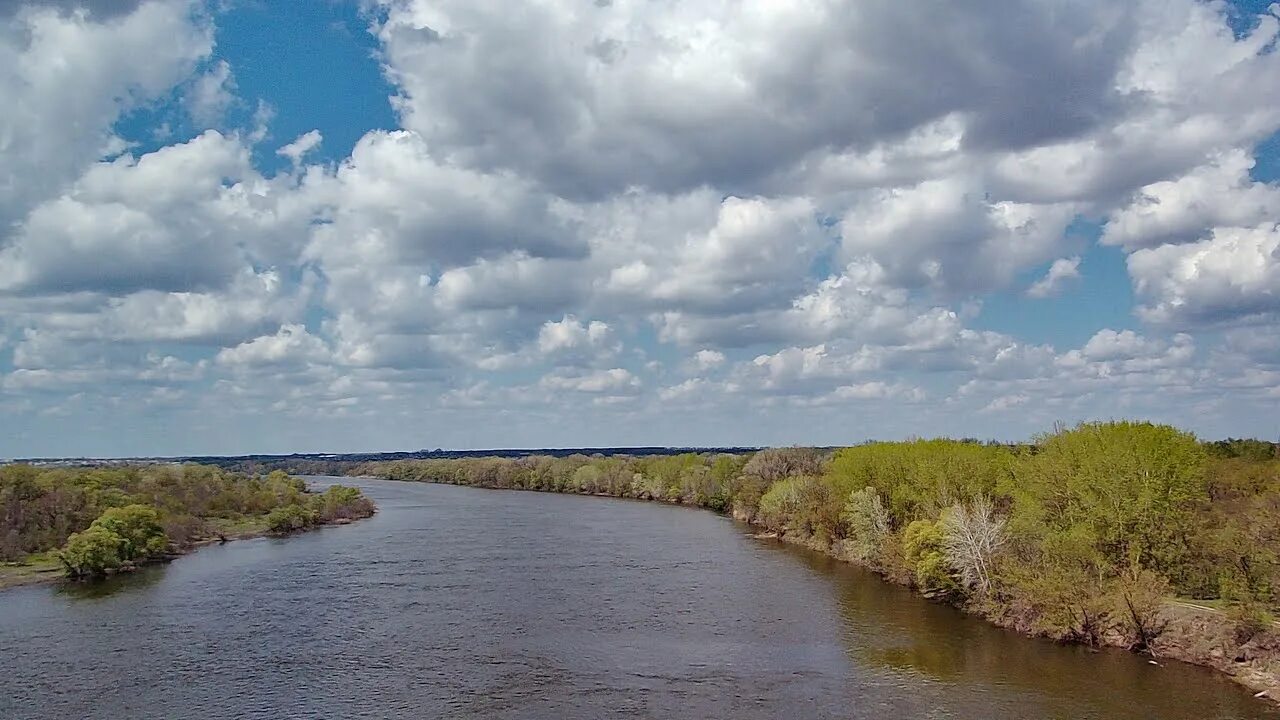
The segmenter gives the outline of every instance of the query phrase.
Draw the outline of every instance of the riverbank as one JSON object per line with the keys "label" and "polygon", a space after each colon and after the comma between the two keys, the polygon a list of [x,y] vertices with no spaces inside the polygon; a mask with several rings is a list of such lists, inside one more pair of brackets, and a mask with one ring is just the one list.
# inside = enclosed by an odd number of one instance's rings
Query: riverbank
{"label": "riverbank", "polygon": [[[1219,610],[1186,603],[1169,598],[1148,622],[1160,631],[1153,634],[1148,647],[1141,652],[1155,667],[1170,662],[1179,662],[1213,669],[1253,692],[1259,700],[1280,704],[1280,634],[1273,625],[1242,638],[1238,624]],[[798,545],[845,563],[873,571],[884,581],[920,590],[913,577],[907,574],[889,571],[858,559],[845,543],[825,543],[814,537],[778,530],[768,524],[758,522],[758,516],[723,508],[686,503],[668,497],[545,488],[515,487],[503,488],[486,485],[435,480],[412,480],[381,475],[382,479],[466,485],[483,489],[505,489],[585,495],[615,499],[635,500],[674,505],[688,505],[734,519],[749,526],[757,539]],[[1086,644],[1070,637],[1048,633],[1026,622],[1026,614],[1020,615],[1009,608],[983,606],[976,603],[953,602],[955,606],[995,625],[1029,637],[1047,638],[1065,644]],[[1098,635],[1095,645],[1134,651],[1132,639],[1122,632],[1109,630]]]}
{"label": "riverbank", "polygon": [[[376,506],[367,513],[352,517],[334,518],[305,527],[278,532],[271,529],[265,516],[260,518],[250,518],[224,523],[215,527],[213,534],[193,540],[187,547],[172,550],[161,557],[134,564],[139,567],[170,562],[197,551],[203,547],[216,544],[267,537],[286,537],[327,527],[341,526],[376,515]],[[0,564],[0,591],[21,587],[62,582],[77,582],[66,577],[63,566],[53,553],[43,553],[28,558],[21,562],[11,562]]]}
{"label": "riverbank", "polygon": [[[1232,680],[1254,692],[1259,699],[1280,705],[1280,631],[1274,624],[1247,637],[1241,637],[1236,623],[1220,610],[1169,598],[1160,607],[1153,622],[1160,630],[1143,653],[1155,664],[1172,661],[1210,668],[1226,675]],[[752,535],[758,539],[794,544],[875,573],[884,581],[913,588],[911,579],[900,575],[896,576],[857,560],[838,548],[806,538],[769,531],[739,513],[723,513],[758,530]],[[956,604],[958,608],[998,626],[1029,637],[1041,637],[1068,644],[1082,644],[1077,641],[1039,631],[1007,609],[1003,612],[968,604]],[[1130,639],[1121,633],[1109,632],[1099,636],[1099,645],[1133,651]]]}

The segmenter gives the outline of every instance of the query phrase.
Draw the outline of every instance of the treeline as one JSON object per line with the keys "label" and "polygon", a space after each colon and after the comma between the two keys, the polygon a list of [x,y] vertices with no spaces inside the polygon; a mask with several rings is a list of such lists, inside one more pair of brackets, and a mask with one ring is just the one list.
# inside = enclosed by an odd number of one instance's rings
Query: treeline
{"label": "treeline", "polygon": [[730,513],[769,531],[874,569],[931,596],[967,606],[1005,625],[1058,638],[1145,648],[1162,632],[1161,607],[1172,596],[1219,602],[1233,613],[1242,634],[1260,630],[1280,604],[1280,465],[1274,444],[1256,441],[1202,443],[1189,433],[1149,423],[1111,422],[1060,429],[1021,446],[942,440],[875,443],[829,452],[793,448],[766,450],[750,455],[689,454],[655,458],[591,457],[401,461],[362,466],[355,471],[389,478],[487,487],[610,495],[682,503]]}
{"label": "treeline", "polygon": [[0,466],[0,562],[22,562],[34,557],[56,557],[70,576],[94,576],[173,553],[184,552],[203,539],[266,532],[287,532],[319,524],[367,516],[374,511],[373,504],[356,489],[334,486],[321,493],[307,493],[304,481],[279,471],[261,476],[231,473],[215,467],[194,465],[157,465],[102,468],[38,468],[22,465]]}

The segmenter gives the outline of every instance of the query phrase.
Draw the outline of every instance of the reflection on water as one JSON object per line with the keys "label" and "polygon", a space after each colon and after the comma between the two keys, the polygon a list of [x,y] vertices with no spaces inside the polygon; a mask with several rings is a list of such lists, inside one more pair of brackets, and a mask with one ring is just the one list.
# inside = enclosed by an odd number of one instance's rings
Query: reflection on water
{"label": "reflection on water", "polygon": [[[158,564],[146,566],[130,572],[121,573],[105,578],[83,581],[63,581],[54,586],[55,594],[73,601],[100,600],[117,594],[142,591],[155,585],[163,578],[166,565]],[[0,596],[1,604],[4,596]]]}
{"label": "reflection on water", "polygon": [[944,718],[1010,720],[1017,718],[1247,719],[1280,717],[1280,713],[1208,671],[1169,663],[1159,669],[1128,653],[1087,651],[1021,638],[815,553],[749,537],[743,527],[705,512],[637,502],[369,481],[360,483],[382,508],[373,519],[281,540],[261,539],[208,547],[189,557],[97,584],[17,589],[0,596],[0,718],[466,718]]}

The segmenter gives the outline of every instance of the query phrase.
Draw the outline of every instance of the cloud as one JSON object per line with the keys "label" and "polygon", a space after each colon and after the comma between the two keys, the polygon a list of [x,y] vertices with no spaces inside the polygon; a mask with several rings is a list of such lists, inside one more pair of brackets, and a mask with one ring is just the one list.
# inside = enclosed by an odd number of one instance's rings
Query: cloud
{"label": "cloud", "polygon": [[309,216],[304,209],[292,216],[273,191],[287,193],[289,188],[274,188],[251,167],[248,150],[238,139],[210,131],[186,143],[166,147],[138,158],[128,155],[92,165],[63,195],[37,205],[20,225],[12,244],[0,250],[0,292],[30,294],[80,292],[119,294],[147,289],[168,291],[217,289],[224,286],[252,259],[272,260],[276,246],[297,238],[307,226]]}
{"label": "cloud", "polygon": [[1138,308],[1139,316],[1151,322],[1183,327],[1252,321],[1274,321],[1280,312],[1280,225],[1267,223],[1253,228],[1218,228],[1206,239],[1193,243],[1144,249],[1133,253],[1128,260],[1129,271],[1133,278],[1135,291],[1143,303]]}
{"label": "cloud", "polygon": [[[737,9],[715,4],[618,3],[587,5],[564,1],[489,10],[468,2],[385,1],[387,20],[379,29],[391,75],[403,91],[397,106],[405,125],[478,167],[509,167],[548,182],[557,192],[580,197],[639,185],[669,194],[710,182],[736,193],[810,152],[870,145],[954,113],[965,116],[967,145],[984,148],[1019,147],[1083,133],[1115,114],[1119,99],[1111,83],[1133,35],[1126,14],[1109,4],[1085,2],[1060,15],[1037,3],[1015,3],[999,16],[973,23],[973,9],[934,2],[908,5],[881,0],[850,6],[825,3],[785,6],[755,1]],[[1043,110],[1065,94],[1075,101],[1051,113]]]}
{"label": "cloud", "polygon": [[264,335],[236,346],[220,350],[216,356],[216,363],[229,366],[274,366],[312,362],[323,362],[330,359],[331,354],[322,340],[310,334],[302,324],[287,324],[281,326],[275,335]]}
{"label": "cloud", "polygon": [[220,126],[227,112],[236,101],[235,93],[237,86],[230,65],[223,59],[215,63],[206,71],[190,83],[184,98],[188,113],[196,126],[203,128],[212,128]]}
{"label": "cloud", "polygon": [[575,375],[555,374],[544,377],[539,384],[550,391],[566,391],[590,394],[609,395],[631,395],[638,391],[643,383],[627,369],[614,368]]}
{"label": "cloud", "polygon": [[298,165],[305,156],[319,147],[323,140],[322,134],[317,130],[311,130],[297,138],[292,142],[278,149],[275,154],[290,159],[294,165]]}
{"label": "cloud", "polygon": [[1234,149],[1216,155],[1210,163],[1192,170],[1178,179],[1154,183],[1141,188],[1132,202],[1111,214],[1107,222],[1101,239],[1104,244],[1120,245],[1130,250],[1196,241],[1214,227],[1252,227],[1265,220],[1280,217],[1280,187],[1250,180],[1250,170],[1255,164],[1254,158],[1244,150]]}
{"label": "cloud", "polygon": [[723,353],[713,350],[704,349],[696,352],[693,357],[694,366],[699,370],[704,371],[714,369],[724,364],[726,359]]}
{"label": "cloud", "polygon": [[953,294],[981,293],[1007,285],[1020,269],[1045,261],[1063,248],[1065,230],[1078,211],[1072,204],[1036,205],[990,200],[980,185],[968,178],[953,177],[926,181],[909,188],[897,188],[873,192],[842,219],[843,253],[848,260],[869,256],[885,270],[891,283],[906,287],[935,287]]}
{"label": "cloud", "polygon": [[1079,266],[1082,258],[1076,257],[1056,259],[1044,276],[1029,287],[1026,294],[1030,297],[1040,299],[1050,297],[1059,293],[1067,283],[1080,277]]}
{"label": "cloud", "polygon": [[[1259,340],[1280,329],[1276,184],[1254,179],[1261,141],[1280,131],[1280,18],[1270,10],[1233,29],[1227,4],[1184,0],[1008,2],[997,12],[980,3],[894,2],[588,3],[564,0],[489,5],[458,0],[377,0],[372,29],[400,128],[368,130],[347,156],[319,161],[320,129],[268,149],[274,117],[321,120],[291,94],[235,99],[241,61],[213,44],[222,15],[197,0],[155,0],[145,3],[26,3],[0,20],[0,240],[0,369],[6,425],[39,429],[38,406],[78,428],[115,412],[192,422],[299,442],[397,444],[482,442],[500,415],[514,443],[666,441],[840,442],[892,433],[1024,434],[1059,419],[1148,413],[1245,433],[1280,392],[1274,346]],[[1078,277],[1085,252],[1100,259],[1090,285],[1132,328],[1079,317],[1061,295]],[[1023,288],[1039,308],[1068,314],[1073,321],[1028,331],[985,301]],[[241,102],[255,117],[240,132],[220,126]],[[1113,256],[1124,258],[1133,294],[1106,272]],[[287,412],[298,435],[258,419]],[[263,152],[285,159],[275,174],[261,170]],[[133,127],[153,115],[164,127]]]}
{"label": "cloud", "polygon": [[6,111],[0,114],[0,136],[4,162],[0,164],[0,234],[36,204],[55,193],[80,174],[85,165],[122,149],[122,141],[111,131],[115,122],[127,112],[159,98],[184,81],[213,50],[213,32],[187,0],[162,0],[145,3],[90,3],[91,14],[66,13],[67,3],[25,5],[0,25],[0,96],[5,97]]}

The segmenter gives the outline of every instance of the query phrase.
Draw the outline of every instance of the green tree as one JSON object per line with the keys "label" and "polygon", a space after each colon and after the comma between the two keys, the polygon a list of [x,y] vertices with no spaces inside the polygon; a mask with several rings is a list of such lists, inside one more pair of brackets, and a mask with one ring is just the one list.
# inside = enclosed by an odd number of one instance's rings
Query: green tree
{"label": "green tree", "polygon": [[121,539],[120,556],[123,560],[128,561],[150,557],[163,553],[168,546],[168,539],[160,520],[159,512],[152,506],[137,504],[107,509],[90,527],[100,527],[112,532]]}
{"label": "green tree", "polygon": [[1196,510],[1207,497],[1205,475],[1206,454],[1194,436],[1171,427],[1147,423],[1113,422],[1083,424],[1072,430],[1041,438],[1038,448],[1015,467],[1016,531],[1037,538],[1038,543],[1058,545],[1061,552],[1102,563],[1104,573],[1113,574],[1134,564],[1168,574],[1187,558],[1190,537],[1196,532]]}
{"label": "green tree", "polygon": [[118,569],[123,563],[122,552],[125,540],[108,528],[98,525],[94,525],[82,532],[71,535],[63,549],[57,555],[68,576],[77,578],[101,576],[110,570]]}
{"label": "green tree", "polygon": [[291,533],[311,526],[316,523],[316,511],[301,505],[289,505],[273,509],[266,517],[266,522],[270,531],[277,533]]}
{"label": "green tree", "polygon": [[916,520],[908,525],[903,534],[903,548],[905,561],[914,572],[915,582],[923,594],[932,597],[948,595],[958,590],[959,586],[951,574],[945,551],[945,537],[941,524],[928,520]]}

